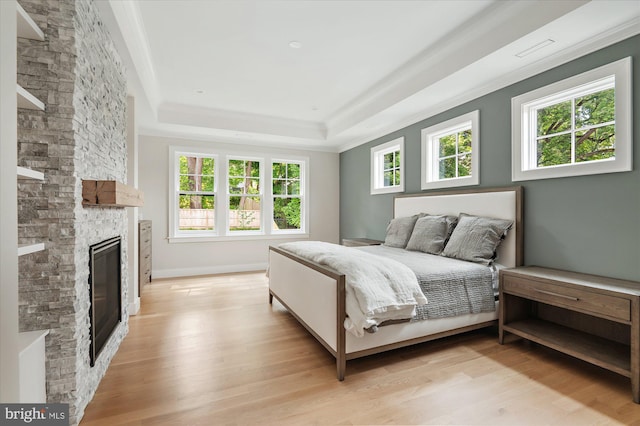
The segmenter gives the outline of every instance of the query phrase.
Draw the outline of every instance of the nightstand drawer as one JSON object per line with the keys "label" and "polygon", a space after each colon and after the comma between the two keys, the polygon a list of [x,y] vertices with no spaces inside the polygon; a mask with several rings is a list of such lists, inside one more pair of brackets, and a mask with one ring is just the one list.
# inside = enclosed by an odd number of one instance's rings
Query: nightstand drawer
{"label": "nightstand drawer", "polygon": [[504,276],[502,291],[555,306],[567,307],[579,311],[597,316],[613,318],[627,322],[631,320],[631,303],[628,299],[591,292],[578,288],[567,287],[539,281],[511,276]]}

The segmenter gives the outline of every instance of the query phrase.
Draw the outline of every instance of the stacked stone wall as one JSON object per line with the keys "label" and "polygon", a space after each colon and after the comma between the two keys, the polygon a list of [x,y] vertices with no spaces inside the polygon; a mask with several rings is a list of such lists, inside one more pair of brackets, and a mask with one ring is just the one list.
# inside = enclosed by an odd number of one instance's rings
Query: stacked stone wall
{"label": "stacked stone wall", "polygon": [[[45,241],[46,250],[20,257],[19,271],[20,331],[50,329],[46,341],[47,401],[70,403],[71,425],[78,422],[128,329],[127,296],[127,214],[124,208],[87,208],[82,206],[81,179],[113,179],[126,182],[126,82],[125,71],[111,39],[92,0],[19,0],[21,4],[45,33],[45,41],[18,40],[18,82],[46,104],[45,112],[20,109],[18,113],[18,164],[45,173],[45,182],[26,180],[19,182],[19,243],[24,244]],[[123,319],[105,346],[94,367],[90,367],[89,356],[90,335],[88,270],[90,245],[118,235],[122,236],[122,293]]]}

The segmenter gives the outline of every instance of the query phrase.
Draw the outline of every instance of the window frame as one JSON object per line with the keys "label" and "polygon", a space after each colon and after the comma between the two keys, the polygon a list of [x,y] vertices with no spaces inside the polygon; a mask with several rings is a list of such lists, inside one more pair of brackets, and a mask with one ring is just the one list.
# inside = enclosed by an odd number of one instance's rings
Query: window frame
{"label": "window frame", "polygon": [[[371,178],[371,183],[370,192],[372,195],[393,193],[404,192],[405,188],[405,179],[404,166],[405,162],[404,147],[405,141],[403,136],[371,148],[371,160],[370,164]],[[400,185],[384,186],[384,156],[389,153],[398,151],[400,154],[399,170],[400,178]]]}
{"label": "window frame", "polygon": [[[231,154],[225,156],[225,161],[226,171],[225,178],[226,214],[225,235],[263,235],[265,230],[264,206],[265,180],[265,166],[264,159],[259,157],[240,155],[235,155]],[[243,195],[249,197],[260,197],[260,229],[256,230],[231,230],[230,225],[231,213],[230,204],[231,197],[242,197]],[[239,161],[245,161],[257,162],[260,166],[258,177],[260,188],[258,194],[250,194],[246,193],[238,194],[231,194],[230,189],[229,180],[231,177],[229,173],[229,163],[234,160]],[[249,176],[242,176],[246,179]],[[235,176],[237,179],[239,176]]]}
{"label": "window frame", "polygon": [[[282,230],[273,228],[273,216],[274,210],[272,205],[270,211],[271,213],[269,219],[271,234],[275,235],[290,234],[305,234],[308,221],[307,196],[307,180],[306,173],[308,161],[301,159],[296,160],[296,159],[280,157],[273,157],[270,162],[270,184],[269,189],[270,195],[269,200],[271,204],[273,204],[273,200],[276,196],[273,192],[273,165],[277,163],[298,164],[300,167],[300,187],[298,197],[294,197],[300,199],[300,218],[301,222],[300,229],[289,229]],[[282,198],[293,198],[288,195],[287,197],[279,197]]]}
{"label": "window frame", "polygon": [[[421,189],[425,190],[478,185],[480,181],[480,127],[479,110],[475,110],[423,129],[421,133]],[[437,141],[441,138],[452,134],[456,134],[468,129],[471,129],[471,176],[439,179],[439,158]]]}
{"label": "window frame", "polygon": [[[169,152],[168,237],[169,243],[210,242],[274,239],[303,238],[309,237],[309,218],[308,205],[310,161],[308,157],[265,153],[248,153],[239,150],[235,151],[197,147],[169,146]],[[179,231],[179,156],[184,154],[194,156],[207,156],[215,159],[214,184],[216,192],[214,201],[215,217],[215,231]],[[228,181],[228,163],[229,159],[237,159],[257,161],[261,162],[261,231],[229,231],[229,194]],[[273,215],[272,166],[273,162],[295,162],[302,165],[301,176],[301,190],[304,194],[304,212],[301,216],[301,229],[289,230],[272,230],[271,223]],[[269,175],[267,176],[266,167],[269,167]]]}
{"label": "window frame", "polygon": [[[631,58],[628,57],[539,88],[512,98],[511,106],[512,124],[512,181],[520,181],[632,171],[632,148],[632,98],[631,87],[632,81],[631,66]],[[535,129],[536,119],[536,111],[545,105],[552,105],[602,90],[607,88],[597,85],[612,77],[614,78],[615,100],[615,158],[540,167],[532,164],[537,152]]]}
{"label": "window frame", "polygon": [[218,215],[214,213],[214,229],[201,231],[186,231],[180,230],[179,226],[180,214],[179,216],[180,204],[179,199],[182,192],[180,188],[180,177],[179,158],[182,156],[188,156],[206,158],[212,158],[214,161],[214,185],[213,192],[210,194],[214,196],[214,212],[217,212],[220,206],[219,191],[219,169],[220,163],[218,155],[210,151],[204,150],[177,149],[172,151],[170,157],[172,160],[170,166],[170,203],[173,207],[169,213],[169,226],[173,231],[171,235],[177,237],[197,237],[218,235],[219,225]]}

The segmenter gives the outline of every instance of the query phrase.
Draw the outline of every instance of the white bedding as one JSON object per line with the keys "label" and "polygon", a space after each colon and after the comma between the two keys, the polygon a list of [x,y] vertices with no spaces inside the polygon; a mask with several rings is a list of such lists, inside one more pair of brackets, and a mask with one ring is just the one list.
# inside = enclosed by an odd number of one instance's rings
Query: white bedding
{"label": "white bedding", "polygon": [[397,261],[380,257],[358,250],[329,243],[314,241],[304,241],[280,244],[280,248],[317,263],[328,266],[346,276],[346,314],[345,329],[358,337],[364,335],[364,330],[388,320],[397,319],[409,319],[413,317],[416,306],[426,304],[427,300],[421,290],[414,272],[408,267]]}

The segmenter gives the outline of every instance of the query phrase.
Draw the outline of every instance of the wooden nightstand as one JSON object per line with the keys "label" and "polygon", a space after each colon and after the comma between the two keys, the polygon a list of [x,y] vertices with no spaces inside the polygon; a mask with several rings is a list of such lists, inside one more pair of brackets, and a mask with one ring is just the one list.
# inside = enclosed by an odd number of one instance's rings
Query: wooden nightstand
{"label": "wooden nightstand", "polygon": [[380,245],[384,242],[383,241],[371,239],[363,238],[350,238],[346,239],[342,239],[342,244],[343,246],[354,247],[363,246]]}
{"label": "wooden nightstand", "polygon": [[640,403],[640,283],[531,266],[500,270],[499,341],[502,345],[508,332],[631,378],[633,402]]}

